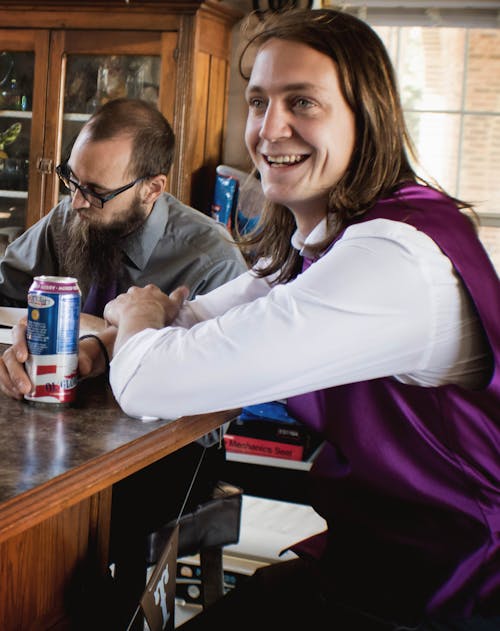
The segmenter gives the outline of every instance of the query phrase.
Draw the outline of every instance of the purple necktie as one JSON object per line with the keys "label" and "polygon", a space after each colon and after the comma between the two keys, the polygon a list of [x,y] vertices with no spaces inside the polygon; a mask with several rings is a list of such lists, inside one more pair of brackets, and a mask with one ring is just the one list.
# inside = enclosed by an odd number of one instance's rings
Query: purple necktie
{"label": "purple necktie", "polygon": [[82,313],[92,314],[101,317],[103,316],[103,311],[106,304],[116,296],[118,292],[117,282],[116,279],[111,281],[108,285],[102,286],[96,283],[92,284],[82,309]]}
{"label": "purple necktie", "polygon": [[302,272],[306,271],[311,265],[314,261],[315,260],[304,256],[303,255],[302,268]]}

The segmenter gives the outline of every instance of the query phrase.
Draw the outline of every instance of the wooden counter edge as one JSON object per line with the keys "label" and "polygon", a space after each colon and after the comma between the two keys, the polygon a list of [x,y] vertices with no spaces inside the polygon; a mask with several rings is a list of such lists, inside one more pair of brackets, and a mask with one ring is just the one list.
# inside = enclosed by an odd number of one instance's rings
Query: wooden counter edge
{"label": "wooden counter edge", "polygon": [[236,417],[239,410],[226,411],[182,417],[107,453],[97,457],[56,477],[51,480],[0,504],[0,542],[21,533],[46,519],[110,486],[120,480],[171,453]]}

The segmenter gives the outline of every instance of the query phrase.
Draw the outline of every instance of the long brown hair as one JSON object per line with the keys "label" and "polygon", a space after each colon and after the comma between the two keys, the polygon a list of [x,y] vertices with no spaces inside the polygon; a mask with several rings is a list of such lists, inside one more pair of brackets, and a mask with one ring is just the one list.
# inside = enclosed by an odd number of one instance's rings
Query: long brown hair
{"label": "long brown hair", "polygon": [[[355,116],[356,134],[355,146],[346,172],[330,191],[328,207],[329,226],[327,238],[317,247],[319,253],[346,224],[372,207],[379,199],[391,194],[405,182],[424,181],[415,174],[408,157],[416,158],[405,122],[393,67],[383,42],[367,23],[348,13],[331,9],[292,10],[272,15],[254,25],[249,22],[245,24],[247,37],[239,62],[240,75],[248,81],[250,74],[246,67],[248,57],[254,58],[259,48],[266,42],[274,38],[303,43],[328,56],[335,62],[343,96]],[[240,245],[245,253],[251,253],[255,258],[266,257],[267,263],[259,272],[260,277],[277,273],[276,282],[286,282],[296,275],[299,254],[291,247],[290,240],[296,226],[292,213],[285,206],[267,202],[254,232],[240,238]]]}

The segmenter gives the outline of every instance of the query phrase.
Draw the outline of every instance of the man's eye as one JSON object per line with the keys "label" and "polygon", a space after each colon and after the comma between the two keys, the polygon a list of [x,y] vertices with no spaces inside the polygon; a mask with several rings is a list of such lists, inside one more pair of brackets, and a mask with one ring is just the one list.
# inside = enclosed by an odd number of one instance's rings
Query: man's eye
{"label": "man's eye", "polygon": [[249,99],[248,104],[250,108],[255,109],[260,109],[265,106],[264,105],[264,100],[261,98],[254,97],[254,98]]}
{"label": "man's eye", "polygon": [[313,106],[313,102],[308,99],[304,97],[297,97],[293,102],[293,106],[299,109],[306,109]]}

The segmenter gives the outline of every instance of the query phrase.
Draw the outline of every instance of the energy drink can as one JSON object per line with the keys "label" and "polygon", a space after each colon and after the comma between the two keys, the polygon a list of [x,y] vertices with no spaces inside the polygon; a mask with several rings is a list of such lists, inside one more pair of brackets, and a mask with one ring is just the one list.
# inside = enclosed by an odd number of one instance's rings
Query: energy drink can
{"label": "energy drink can", "polygon": [[75,400],[78,377],[78,348],[81,295],[77,280],[70,277],[46,276],[36,276],[28,292],[27,342],[29,354],[25,368],[34,386],[34,391],[24,398],[33,402],[67,405]]}

